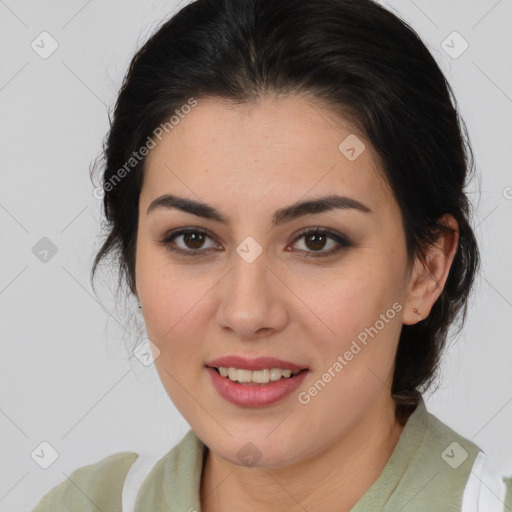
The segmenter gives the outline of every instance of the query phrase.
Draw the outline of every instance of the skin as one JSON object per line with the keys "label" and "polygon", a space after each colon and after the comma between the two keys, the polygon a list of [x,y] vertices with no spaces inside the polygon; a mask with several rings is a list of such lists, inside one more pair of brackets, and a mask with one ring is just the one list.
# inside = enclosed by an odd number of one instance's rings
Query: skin
{"label": "skin", "polygon": [[[208,448],[201,483],[201,507],[206,512],[234,509],[242,511],[295,510],[350,510],[381,473],[404,429],[395,419],[390,391],[396,350],[402,325],[419,322],[415,307],[424,319],[441,293],[458,244],[457,223],[448,215],[442,220],[455,231],[445,233],[426,251],[427,267],[418,261],[408,267],[401,211],[388,184],[377,175],[378,156],[368,140],[352,126],[306,96],[289,95],[237,106],[214,98],[199,99],[198,104],[148,155],[140,199],[136,257],[136,287],[149,337],[160,351],[155,363],[165,389],[181,413]],[[204,366],[208,360],[230,354],[251,356],[269,355],[307,366],[311,370],[297,391],[272,405],[259,408],[242,408],[225,401],[216,391]],[[348,209],[312,214],[272,228],[272,213],[295,202],[334,193],[349,196],[369,206],[371,213]],[[307,405],[299,402],[297,395],[318,380],[366,327],[373,326],[397,302],[402,308]],[[221,211],[231,222],[227,225],[174,209],[146,211],[153,199],[167,193],[203,201]],[[346,236],[352,244],[331,257],[305,257],[305,253],[327,252],[338,244],[329,237],[317,247],[308,236],[296,238],[300,230],[321,226]],[[185,227],[200,227],[209,231],[202,246],[179,235],[172,244],[188,251],[204,250],[204,256],[186,256],[171,252],[161,241],[170,231]],[[355,161],[349,161],[337,147],[349,134],[355,134],[367,147]],[[263,253],[249,265],[235,249],[249,235],[263,248]],[[244,466],[236,454],[249,441],[262,453],[255,466]]]}

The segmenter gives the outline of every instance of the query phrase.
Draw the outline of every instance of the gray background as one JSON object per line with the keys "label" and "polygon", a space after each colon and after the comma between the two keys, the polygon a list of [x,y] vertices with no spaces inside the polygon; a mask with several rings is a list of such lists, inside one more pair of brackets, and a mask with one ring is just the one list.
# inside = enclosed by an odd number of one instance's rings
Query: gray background
{"label": "gray background", "polygon": [[[161,20],[177,9],[177,1],[48,1],[0,0],[0,170],[0,228],[3,242],[0,257],[0,303],[2,350],[0,361],[0,437],[2,463],[0,469],[0,511],[19,511],[31,509],[43,494],[78,467],[95,462],[108,455],[123,450],[165,454],[190,428],[168,399],[153,366],[146,367],[125,351],[122,312],[116,310],[107,278],[95,297],[89,283],[90,266],[100,240],[100,202],[94,195],[88,172],[108,128],[107,107],[112,105],[131,56]],[[442,384],[434,394],[425,396],[429,410],[465,437],[470,438],[512,474],[512,273],[510,269],[512,197],[511,149],[512,79],[510,66],[512,6],[511,0],[414,0],[382,2],[402,16],[419,32],[453,85],[472,140],[481,183],[474,182],[470,191],[476,213],[474,223],[482,251],[483,263],[465,329],[445,354]],[[58,250],[44,262],[32,250],[46,236]],[[41,464],[50,452],[39,444],[46,440],[59,454],[49,469],[42,469],[31,456],[35,449]],[[51,41],[38,36],[46,30],[59,45],[56,51],[44,60],[31,46],[33,41],[48,52]],[[451,57],[441,44],[455,30],[470,44],[466,51],[454,59],[463,41],[449,37]],[[138,316],[134,301],[126,306]]]}

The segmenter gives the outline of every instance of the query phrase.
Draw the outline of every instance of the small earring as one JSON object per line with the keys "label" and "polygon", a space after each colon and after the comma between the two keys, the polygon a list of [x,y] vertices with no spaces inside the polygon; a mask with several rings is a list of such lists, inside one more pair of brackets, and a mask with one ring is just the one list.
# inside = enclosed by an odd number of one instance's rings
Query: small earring
{"label": "small earring", "polygon": [[418,315],[419,319],[420,321],[421,319],[421,313],[416,309],[418,308],[413,308],[413,312],[414,312]]}
{"label": "small earring", "polygon": [[140,303],[139,302],[138,309],[141,309],[142,307]]}

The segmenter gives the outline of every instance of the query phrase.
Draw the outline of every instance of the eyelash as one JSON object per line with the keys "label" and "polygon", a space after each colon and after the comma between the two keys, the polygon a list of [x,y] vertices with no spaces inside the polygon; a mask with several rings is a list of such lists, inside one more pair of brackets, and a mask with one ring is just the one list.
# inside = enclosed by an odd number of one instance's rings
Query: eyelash
{"label": "eyelash", "polygon": [[[328,229],[318,227],[313,229],[307,228],[298,234],[292,242],[292,245],[299,241],[300,239],[309,235],[326,235],[340,245],[328,251],[307,251],[299,250],[299,252],[303,252],[305,257],[328,257],[334,255],[342,250],[351,246],[350,242],[346,237]],[[181,235],[193,233],[199,233],[211,238],[207,231],[202,228],[181,228],[167,234],[160,242],[169,250],[187,256],[204,256],[204,252],[212,249],[185,250],[171,245],[171,242],[177,237]]]}

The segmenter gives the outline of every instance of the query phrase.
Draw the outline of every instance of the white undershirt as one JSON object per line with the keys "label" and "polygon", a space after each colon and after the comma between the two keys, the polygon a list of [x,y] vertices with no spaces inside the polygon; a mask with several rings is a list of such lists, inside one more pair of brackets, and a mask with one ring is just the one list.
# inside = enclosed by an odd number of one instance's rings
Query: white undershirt
{"label": "white undershirt", "polygon": [[491,460],[484,452],[480,451],[475,460],[469,477],[464,492],[461,512],[504,512],[504,503],[506,492],[506,487],[502,473],[498,468],[496,461]]}

